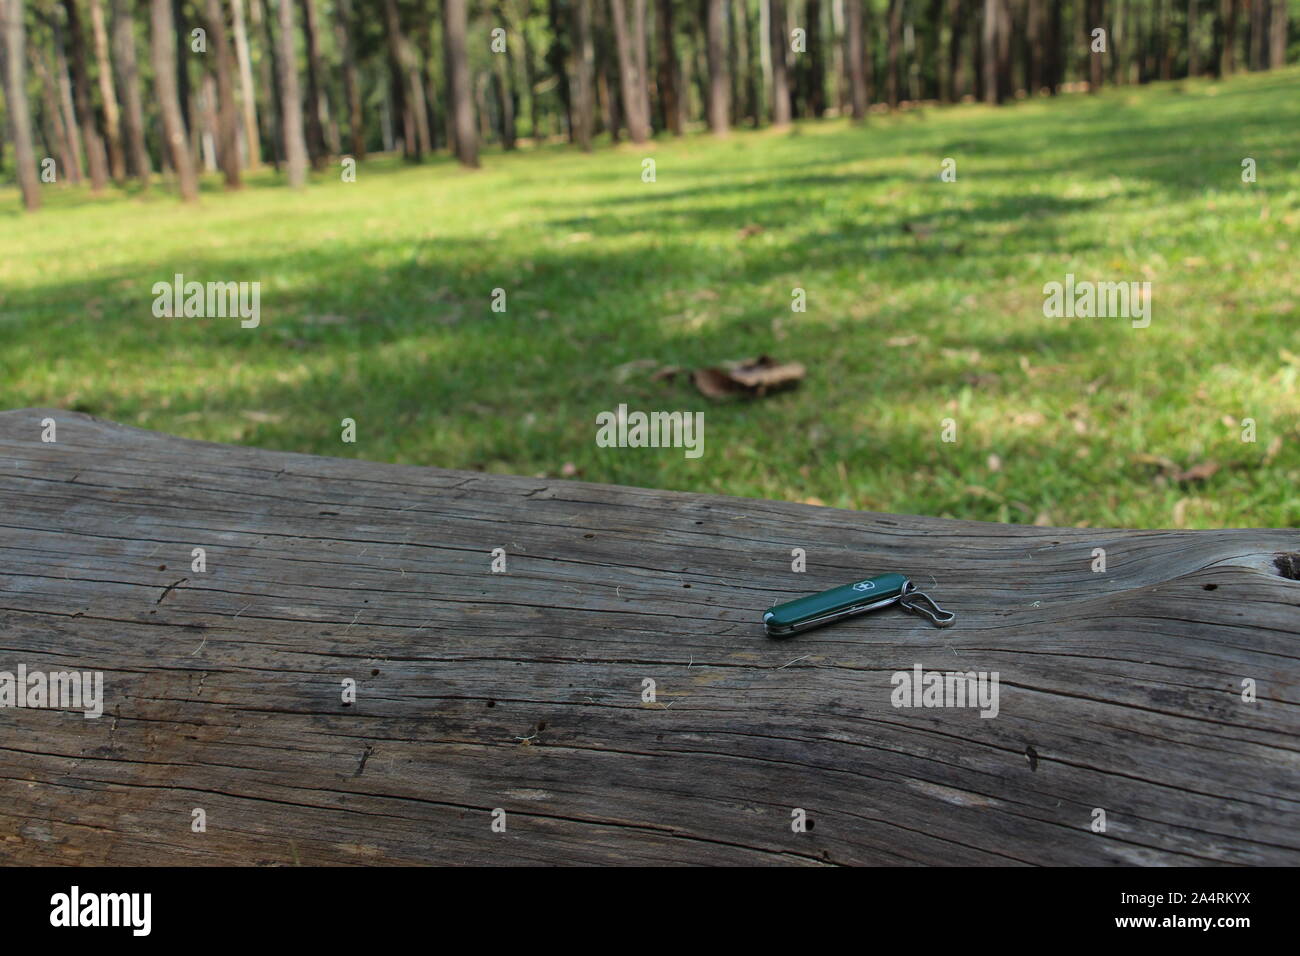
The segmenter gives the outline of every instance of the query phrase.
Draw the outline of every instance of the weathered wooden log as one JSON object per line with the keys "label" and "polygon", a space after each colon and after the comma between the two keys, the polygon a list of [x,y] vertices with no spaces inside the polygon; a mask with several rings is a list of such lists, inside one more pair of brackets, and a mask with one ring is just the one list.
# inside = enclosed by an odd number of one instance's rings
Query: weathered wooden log
{"label": "weathered wooden log", "polygon": [[[651,863],[1300,864],[1300,583],[1281,574],[1276,557],[1300,546],[1297,531],[1127,531],[1025,527],[853,512],[813,506],[330,459],[181,440],[60,410],[0,413],[0,671],[102,671],[104,716],[87,720],[78,709],[0,709],[0,858],[9,863]],[[777,642],[763,635],[761,612],[779,601],[890,570],[907,573],[959,616],[945,631],[895,607]],[[896,676],[922,670],[999,674],[997,717],[971,707],[897,707]],[[807,550],[807,573],[791,571],[794,548]],[[56,441],[42,441],[45,418],[57,422]],[[495,548],[504,549],[505,572],[492,572]]]}

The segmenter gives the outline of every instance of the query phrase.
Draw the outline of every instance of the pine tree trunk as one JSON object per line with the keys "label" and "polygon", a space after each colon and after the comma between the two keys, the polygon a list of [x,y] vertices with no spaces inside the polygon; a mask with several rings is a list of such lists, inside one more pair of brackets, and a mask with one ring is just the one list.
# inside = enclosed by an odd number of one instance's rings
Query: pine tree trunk
{"label": "pine tree trunk", "polygon": [[63,0],[69,40],[69,65],[72,77],[74,104],[87,159],[92,191],[98,193],[106,187],[108,179],[108,168],[103,142],[96,125],[96,116],[93,104],[88,66],[88,56],[76,0]]}
{"label": "pine tree trunk", "polygon": [[891,111],[898,108],[900,97],[900,48],[901,44],[902,0],[890,0],[888,10],[888,26],[886,89],[887,101]]}
{"label": "pine tree trunk", "polygon": [[981,47],[982,55],[984,102],[995,105],[998,101],[997,62],[996,52],[1000,4],[1000,0],[984,0],[983,8],[982,41]]}
{"label": "pine tree trunk", "polygon": [[176,73],[176,34],[171,0],[152,0],[152,53],[155,87],[154,92],[162,120],[164,145],[175,173],[181,198],[189,203],[198,199],[197,178],[187,138],[179,101]]}
{"label": "pine tree trunk", "polygon": [[758,82],[759,71],[755,47],[762,44],[755,43],[754,36],[753,10],[747,0],[737,0],[740,6],[742,18],[741,31],[743,35],[744,91],[744,115],[749,119],[752,126],[757,127],[761,121],[760,117],[761,113]]}
{"label": "pine tree trunk", "polygon": [[448,91],[455,137],[454,147],[457,158],[464,166],[474,168],[479,167],[477,134],[475,127],[471,82],[466,43],[467,27],[467,0],[443,0],[443,15],[445,58],[448,77]]}
{"label": "pine tree trunk", "polygon": [[825,64],[821,25],[821,0],[807,0],[806,10],[807,52],[809,68],[808,75],[808,108],[811,115],[816,118],[824,116],[826,108],[825,93]]}
{"label": "pine tree trunk", "polygon": [[322,81],[324,73],[320,45],[320,37],[314,0],[299,0],[302,11],[302,26],[306,59],[307,92],[305,118],[305,131],[308,150],[312,168],[318,171],[324,168],[328,154],[322,122],[323,100]]}
{"label": "pine tree trunk", "polygon": [[1273,0],[1273,19],[1269,24],[1269,69],[1281,69],[1287,65],[1287,0]]}
{"label": "pine tree trunk", "polygon": [[648,69],[647,34],[647,0],[632,0],[632,9],[631,37],[634,63],[637,76],[637,93],[641,118],[648,137],[653,131],[650,103],[650,81]]}
{"label": "pine tree trunk", "polygon": [[656,0],[658,46],[657,71],[657,84],[664,125],[674,136],[680,136],[682,132],[678,100],[677,78],[679,68],[676,52],[673,10],[673,0]]}
{"label": "pine tree trunk", "polygon": [[272,165],[276,172],[280,171],[283,160],[283,138],[280,114],[281,89],[278,64],[274,52],[278,47],[275,36],[274,18],[269,15],[262,0],[249,0],[249,12],[250,26],[262,49],[262,55],[258,57],[258,86],[262,99],[258,113],[264,142],[269,145]]}
{"label": "pine tree trunk", "polygon": [[25,63],[26,51],[23,0],[0,0],[0,15],[4,56],[0,58],[4,66],[3,86],[11,138],[14,144],[15,170],[25,209],[29,211],[37,211],[41,204],[39,181],[33,144],[30,109],[26,92]]}
{"label": "pine tree trunk", "polygon": [[725,0],[706,0],[706,56],[709,76],[707,107],[707,119],[710,130],[716,135],[726,135],[730,124],[730,84],[726,40],[726,11]]}
{"label": "pine tree trunk", "polygon": [[635,55],[632,50],[632,42],[623,0],[610,0],[611,20],[614,32],[620,83],[620,90],[629,138],[635,143],[644,143],[649,136],[641,111],[640,84],[636,75]]}
{"label": "pine tree trunk", "polygon": [[63,33],[56,20],[54,30],[55,66],[57,79],[59,103],[71,151],[71,161],[66,167],[69,181],[74,184],[79,184],[84,181],[86,173],[83,157],[83,146],[75,108],[73,103],[72,82],[68,65]]}
{"label": "pine tree trunk", "polygon": [[137,54],[132,0],[113,0],[112,15],[112,40],[113,54],[118,72],[122,103],[122,129],[128,173],[138,178],[147,187],[151,171],[151,165],[145,138],[145,123]]}
{"label": "pine tree trunk", "polygon": [[1087,23],[1086,38],[1088,53],[1089,93],[1096,93],[1100,91],[1103,81],[1103,74],[1104,56],[1113,55],[1110,44],[1111,36],[1107,36],[1107,44],[1108,54],[1095,53],[1091,51],[1092,33],[1094,29],[1106,27],[1103,0],[1087,0]]}
{"label": "pine tree trunk", "polygon": [[784,0],[768,0],[769,19],[768,30],[768,41],[771,58],[772,86],[772,121],[774,126],[781,127],[789,125],[791,121],[791,107],[790,90],[786,54],[788,46],[786,31],[786,10]]}
{"label": "pine tree trunk", "polygon": [[257,169],[261,164],[261,155],[256,93],[253,80],[251,55],[244,11],[244,0],[230,0],[233,34],[240,86],[241,112],[249,169]]}
{"label": "pine tree trunk", "polygon": [[572,113],[570,127],[574,139],[583,151],[591,151],[594,126],[594,53],[591,4],[594,0],[575,0],[573,12],[574,32],[574,55],[573,88],[571,96]]}
{"label": "pine tree trunk", "polygon": [[409,160],[417,157],[412,154],[419,149],[413,131],[414,120],[407,105],[404,41],[396,0],[384,0],[385,37],[389,70],[389,95],[393,124],[401,132],[404,157]]}
{"label": "pine tree trunk", "polygon": [[306,182],[307,150],[304,132],[302,105],[294,40],[293,0],[278,0],[278,55],[281,90],[281,109],[287,182],[293,188],[303,187]]}
{"label": "pine tree trunk", "polygon": [[1288,31],[1288,11],[1287,0],[1273,0],[1271,12],[1270,31],[1270,46],[1269,65],[1272,70],[1285,67]]}
{"label": "pine tree trunk", "polygon": [[597,1],[594,7],[594,32],[597,55],[596,66],[596,92],[602,129],[609,134],[611,143],[617,144],[621,140],[622,113],[611,77],[617,69],[616,63],[612,64],[614,45],[609,36],[608,23],[609,7]]}
{"label": "pine tree trunk", "polygon": [[114,81],[112,58],[110,54],[108,29],[103,7],[103,0],[90,0],[90,17],[100,93],[102,103],[109,167],[113,180],[119,184],[125,181],[126,165],[122,139],[120,111]]}
{"label": "pine tree trunk", "polygon": [[[172,0],[173,18],[176,36],[174,44],[175,52],[175,75],[177,79],[177,93],[180,104],[183,124],[187,134],[194,129],[191,113],[191,90],[189,66],[192,40],[187,19],[187,8],[184,0]],[[190,155],[194,154],[192,143]]]}
{"label": "pine tree trunk", "polygon": [[846,0],[845,33],[845,54],[849,79],[850,106],[852,119],[856,122],[865,121],[867,105],[867,93],[864,54],[863,13],[862,5],[866,0]]}
{"label": "pine tree trunk", "polygon": [[1221,28],[1219,52],[1219,75],[1225,78],[1236,71],[1236,46],[1238,28],[1239,6],[1238,0],[1222,0]]}
{"label": "pine tree trunk", "polygon": [[559,0],[546,0],[546,4],[550,41],[543,56],[543,61],[557,80],[557,92],[563,111],[562,125],[570,143],[578,141],[574,102],[577,96],[578,80],[569,72],[568,61],[571,51],[576,64],[581,58],[581,32],[578,22],[581,12],[578,8],[585,2],[588,8],[584,15],[590,33],[591,15],[589,5],[591,0],[571,0],[563,6]]}
{"label": "pine tree trunk", "polygon": [[209,34],[209,53],[215,61],[217,86],[216,95],[217,156],[227,189],[238,189],[241,185],[239,148],[238,143],[240,119],[235,97],[235,64],[225,24],[225,12],[222,0],[205,0],[205,17]]}
{"label": "pine tree trunk", "polygon": [[1058,95],[1065,76],[1065,57],[1062,50],[1063,34],[1064,0],[1047,0],[1050,4],[1048,23],[1048,81],[1051,94]]}
{"label": "pine tree trunk", "polygon": [[1249,9],[1249,39],[1248,43],[1249,61],[1249,70],[1254,71],[1259,71],[1263,69],[1266,56],[1266,37],[1267,4],[1258,0],[1250,0]]}
{"label": "pine tree trunk", "polygon": [[[73,183],[79,181],[72,176],[77,166],[77,160],[65,119],[65,114],[60,105],[59,88],[44,57],[44,53],[28,38],[29,57],[41,86],[43,109],[47,130],[47,141],[53,140],[52,144],[57,154],[57,176]],[[21,4],[23,0],[0,0],[0,9],[5,2]]]}
{"label": "pine tree trunk", "polygon": [[950,25],[950,30],[947,54],[947,67],[942,95],[944,102],[955,103],[965,94],[967,88],[964,74],[967,61],[962,54],[968,10],[966,0],[947,0],[947,15]]}
{"label": "pine tree trunk", "polygon": [[528,38],[528,31],[526,27],[520,30],[521,50],[521,64],[523,68],[525,86],[528,92],[529,114],[529,135],[534,145],[540,144],[543,138],[542,124],[539,99],[536,92],[537,80],[534,58],[535,48]]}
{"label": "pine tree trunk", "polygon": [[[504,54],[494,56],[495,66],[495,82],[501,120],[501,139],[503,147],[509,151],[517,147],[517,105],[516,70],[512,44],[507,40]],[[499,27],[509,36],[509,25],[503,3],[498,0],[495,6],[495,13]]]}
{"label": "pine tree trunk", "polygon": [[997,46],[998,62],[998,102],[1003,103],[1013,93],[1014,85],[1012,66],[1012,15],[1010,7],[1011,0],[999,0],[998,42]]}
{"label": "pine tree trunk", "polygon": [[356,27],[351,0],[337,0],[335,7],[335,32],[336,42],[342,62],[342,74],[345,98],[348,111],[350,152],[353,158],[359,161],[365,158],[364,118],[352,32]]}
{"label": "pine tree trunk", "polygon": [[1032,96],[1037,95],[1044,85],[1043,52],[1045,47],[1044,0],[1027,0],[1026,6],[1025,80],[1027,93]]}
{"label": "pine tree trunk", "polygon": [[408,41],[406,45],[408,61],[407,76],[410,110],[414,122],[419,156],[433,151],[435,117],[430,107],[430,99],[426,93],[424,53],[420,48]]}

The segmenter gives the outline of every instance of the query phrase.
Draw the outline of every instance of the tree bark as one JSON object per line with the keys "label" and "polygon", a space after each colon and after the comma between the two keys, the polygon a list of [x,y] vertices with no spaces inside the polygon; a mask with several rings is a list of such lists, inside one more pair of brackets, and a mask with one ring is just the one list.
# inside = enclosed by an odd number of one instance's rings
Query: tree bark
{"label": "tree bark", "polygon": [[636,72],[636,64],[629,27],[627,23],[624,0],[610,0],[611,20],[614,32],[622,103],[629,138],[635,143],[644,143],[648,137],[647,123],[642,114],[642,98],[640,94],[640,82]]}
{"label": "tree bark", "polygon": [[1012,65],[1012,19],[1011,0],[999,0],[999,9],[997,53],[998,79],[998,103],[1004,102],[1014,93],[1014,81]]}
{"label": "tree bark", "polygon": [[730,81],[726,41],[726,9],[725,0],[706,0],[706,54],[708,73],[707,121],[710,129],[715,135],[726,135],[730,125]]}
{"label": "tree bark", "polygon": [[225,25],[225,12],[222,0],[205,0],[205,18],[209,34],[208,49],[215,62],[216,94],[217,157],[227,190],[241,188],[240,163],[238,144],[240,118],[235,98],[235,63]]}
{"label": "tree bark", "polygon": [[537,80],[535,60],[535,46],[529,40],[525,21],[524,26],[519,33],[522,48],[521,63],[524,73],[525,86],[528,92],[529,135],[534,145],[539,145],[544,138],[539,99],[537,92]]}
{"label": "tree bark", "polygon": [[496,0],[495,13],[498,24],[507,36],[504,54],[493,56],[495,66],[494,79],[499,107],[502,145],[507,150],[514,150],[517,145],[517,119],[516,115],[518,103],[516,84],[516,70],[512,45],[508,38],[510,27],[503,2]]}
{"label": "tree bark", "polygon": [[126,176],[126,166],[121,129],[121,116],[115,87],[112,60],[110,52],[108,27],[104,13],[103,0],[89,0],[93,44],[98,73],[98,81],[103,108],[105,137],[110,172],[114,181],[121,185]]}
{"label": "tree bark", "polygon": [[416,162],[420,160],[424,141],[429,140],[427,129],[421,137],[420,126],[427,126],[427,118],[417,117],[416,111],[417,105],[422,107],[422,95],[418,104],[414,94],[418,91],[419,81],[412,83],[410,75],[415,68],[413,61],[414,57],[404,33],[396,0],[384,0],[385,29],[390,69],[391,97],[393,101],[393,111],[400,120],[403,140],[403,152],[406,159]]}
{"label": "tree bark", "polygon": [[673,0],[656,0],[658,53],[657,62],[657,86],[664,127],[675,136],[680,136],[682,132],[679,111],[677,81],[679,68],[676,51]]}
{"label": "tree bark", "polygon": [[826,107],[825,96],[825,64],[821,25],[821,0],[807,0],[806,10],[807,50],[809,68],[808,73],[808,106],[810,114],[817,119],[824,115]]}
{"label": "tree bark", "polygon": [[147,187],[151,171],[151,164],[145,140],[145,123],[136,46],[132,0],[113,0],[112,15],[112,43],[114,60],[117,66],[122,103],[122,129],[128,173],[138,178]]}
{"label": "tree bark", "polygon": [[176,59],[176,34],[171,0],[152,0],[152,54],[155,82],[155,96],[162,119],[164,147],[168,152],[182,200],[192,202],[198,199],[197,179],[180,107],[175,69]]}
{"label": "tree bark", "polygon": [[[1098,93],[1103,83],[1103,54],[1091,52],[1092,30],[1106,27],[1103,0],[1086,0],[1086,23],[1085,40],[1088,45],[1088,59],[1089,93]],[[1110,38],[1108,34],[1108,51],[1110,48]],[[996,4],[997,0],[990,0]]]}
{"label": "tree bark", "polygon": [[26,209],[33,212],[39,209],[41,200],[35,154],[33,146],[31,116],[26,91],[25,65],[26,49],[23,1],[19,0],[0,0],[0,14],[4,57],[0,57],[4,67],[3,85],[11,139],[14,145],[16,176]]}
{"label": "tree bark", "polygon": [[1288,11],[1287,0],[1273,0],[1271,13],[1270,32],[1270,46],[1269,65],[1271,69],[1277,69],[1285,66],[1288,32]]}
{"label": "tree bark", "polygon": [[846,6],[845,29],[845,54],[849,80],[851,118],[856,122],[865,121],[867,106],[867,93],[864,55],[863,4],[866,0],[845,0]]}
{"label": "tree bark", "polygon": [[244,11],[244,0],[230,0],[234,43],[240,86],[241,112],[249,169],[257,169],[261,164],[261,155],[255,86],[253,81],[251,55]]}
{"label": "tree bark", "polygon": [[1044,85],[1044,59],[1043,55],[1046,45],[1045,41],[1044,4],[1045,0],[1026,0],[1026,41],[1024,49],[1025,55],[1025,81],[1028,95],[1037,95]]}
{"label": "tree bark", "polygon": [[647,0],[632,0],[632,11],[631,37],[634,63],[637,75],[637,95],[640,101],[640,110],[642,121],[649,136],[653,131],[650,103],[650,75],[648,71],[647,28]]}
{"label": "tree bark", "polygon": [[995,105],[998,101],[997,62],[996,50],[1000,4],[999,0],[984,0],[983,7],[982,42],[981,46],[982,56],[984,101]]}
{"label": "tree bark", "polygon": [[305,131],[307,146],[312,168],[318,171],[324,168],[327,160],[327,150],[322,122],[323,101],[322,80],[324,72],[320,47],[320,39],[315,4],[314,0],[299,0],[302,12],[302,26],[306,59],[307,92],[305,118]]}
{"label": "tree bark", "polygon": [[1267,55],[1267,45],[1266,41],[1268,9],[1268,4],[1259,0],[1250,0],[1249,9],[1249,39],[1248,43],[1249,61],[1249,70],[1254,71],[1263,70]]}
{"label": "tree bark", "polygon": [[965,70],[967,61],[962,54],[968,8],[966,0],[947,0],[947,14],[950,25],[949,41],[947,52],[947,68],[944,80],[942,97],[945,102],[956,103],[966,92]]}
{"label": "tree bark", "polygon": [[[575,129],[574,102],[577,93],[578,81],[569,71],[568,61],[571,51],[576,63],[580,56],[579,49],[581,32],[578,28],[579,8],[584,0],[570,0],[565,6],[558,0],[546,0],[546,4],[550,41],[543,56],[543,61],[557,80],[557,93],[563,109],[563,120],[561,124],[569,142],[576,142],[578,137]],[[584,18],[589,26],[591,21],[590,0],[586,0],[588,7]],[[573,43],[572,51],[569,45],[571,39]]]}
{"label": "tree bark", "polygon": [[73,100],[72,82],[68,65],[63,30],[55,20],[54,31],[54,48],[59,104],[71,151],[71,161],[66,168],[70,182],[76,184],[83,183],[86,173],[83,157],[83,147],[81,133]]}
{"label": "tree bark", "polygon": [[1219,32],[1219,44],[1218,73],[1222,78],[1231,75],[1236,69],[1236,45],[1240,6],[1238,0],[1221,0],[1220,17],[1218,24]]}
{"label": "tree bark", "polygon": [[72,79],[75,109],[85,149],[92,191],[98,193],[104,189],[108,180],[108,169],[103,142],[96,124],[96,117],[92,98],[85,41],[76,0],[63,0],[66,17],[69,42],[69,63]]}
{"label": "tree bark", "polygon": [[290,187],[298,188],[306,184],[307,149],[305,140],[301,97],[294,40],[293,0],[278,0],[278,23],[279,31],[277,56],[282,90],[281,109],[287,181]]}
{"label": "tree bark", "polygon": [[748,0],[735,0],[739,5],[741,13],[740,34],[743,40],[744,106],[744,116],[748,118],[752,126],[757,127],[761,124],[761,111],[759,89],[759,81],[760,71],[756,47],[763,46],[761,37],[755,42],[753,10]]}
{"label": "tree bark", "polygon": [[888,10],[886,90],[887,101],[891,111],[898,108],[900,96],[900,59],[902,8],[903,0],[890,0]]}
{"label": "tree bark", "polygon": [[790,90],[786,54],[787,47],[786,26],[786,10],[784,0],[767,0],[769,13],[768,40],[771,58],[772,86],[772,121],[774,126],[781,127],[789,125],[791,121],[791,109]]}
{"label": "tree bark", "polygon": [[[60,104],[59,87],[45,59],[44,54],[29,37],[28,42],[29,57],[41,86],[43,110],[47,127],[46,138],[57,152],[57,175],[74,184],[80,180],[75,175],[78,162],[66,122],[66,116]],[[0,0],[0,9],[7,2],[21,4],[22,0]]]}
{"label": "tree bark", "polygon": [[477,134],[475,124],[470,73],[467,51],[467,0],[443,0],[443,34],[451,118],[455,136],[454,147],[457,158],[463,166],[473,168],[479,167]]}
{"label": "tree bark", "polygon": [[570,129],[574,139],[583,151],[591,151],[594,126],[594,49],[592,31],[591,0],[575,0],[573,10],[575,45]]}
{"label": "tree bark", "polygon": [[274,52],[278,47],[275,36],[274,18],[269,15],[262,0],[249,0],[249,16],[251,29],[263,48],[263,54],[258,59],[258,84],[262,99],[258,114],[264,141],[269,145],[272,165],[276,172],[280,171],[283,158],[283,139],[279,108],[281,93],[278,64]]}
{"label": "tree bark", "polygon": [[1048,23],[1048,67],[1050,91],[1052,95],[1058,95],[1065,76],[1065,58],[1062,48],[1063,36],[1064,0],[1047,0],[1050,4]]}
{"label": "tree bark", "polygon": [[[172,0],[173,18],[176,36],[174,45],[175,51],[175,75],[177,79],[177,93],[180,104],[183,126],[188,136],[194,129],[191,113],[191,91],[189,61],[192,40],[187,19],[187,8],[184,0]],[[191,142],[191,155],[195,154]]]}
{"label": "tree bark", "polygon": [[352,32],[356,27],[351,0],[337,0],[335,7],[335,32],[336,42],[342,62],[342,76],[349,121],[349,135],[350,151],[353,158],[359,161],[365,158],[366,153],[362,104],[354,46],[352,40]]}
{"label": "tree bark", "polygon": [[610,37],[609,8],[607,4],[596,2],[593,8],[593,34],[595,38],[596,60],[596,82],[595,89],[601,128],[609,134],[611,143],[617,144],[621,140],[622,112],[618,97],[615,93],[615,84],[610,78],[617,72],[615,45]]}

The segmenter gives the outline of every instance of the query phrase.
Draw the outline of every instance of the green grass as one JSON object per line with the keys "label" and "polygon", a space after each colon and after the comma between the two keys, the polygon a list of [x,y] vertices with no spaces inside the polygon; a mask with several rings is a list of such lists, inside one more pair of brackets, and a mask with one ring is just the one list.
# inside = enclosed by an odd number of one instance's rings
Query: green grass
{"label": "green grass", "polygon": [[[560,147],[485,157],[485,170],[465,173],[444,160],[412,168],[386,157],[362,164],[354,185],[331,172],[296,194],[266,172],[233,196],[208,181],[199,207],[183,210],[166,190],[93,199],[81,190],[47,187],[47,209],[24,218],[12,187],[0,188],[0,406],[57,405],[184,436],[329,455],[794,500],[857,508],[1019,522],[1157,527],[1292,526],[1300,523],[1300,268],[1300,71],[1028,101],[1001,109],[967,106],[873,117],[864,129],[833,120],[786,132],[737,132],[723,142],[704,135],[582,154]],[[652,381],[650,363],[693,367],[765,353],[808,366],[801,388],[750,402],[713,405],[683,380]],[[672,449],[598,449],[595,415],[622,402],[633,408],[705,410],[705,456],[695,461]],[[189,279],[261,282],[262,327],[244,331],[234,319],[154,319],[152,286],[179,271]],[[1045,319],[1042,286],[1070,272],[1087,279],[1152,281],[1153,324],[1139,330],[1123,318]],[[1175,471],[1212,460],[1221,468],[1205,481],[1179,481]],[[1242,157],[1258,160],[1258,183],[1241,183]],[[942,158],[958,160],[958,182],[939,181]],[[340,442],[342,418],[357,420],[357,444]],[[657,160],[657,183],[641,182],[642,157]],[[489,310],[495,287],[508,291],[508,313]],[[808,312],[791,312],[792,288],[807,290]],[[1242,442],[1238,420],[1255,419],[1257,442]],[[958,442],[940,442],[942,419],[956,420]]]}

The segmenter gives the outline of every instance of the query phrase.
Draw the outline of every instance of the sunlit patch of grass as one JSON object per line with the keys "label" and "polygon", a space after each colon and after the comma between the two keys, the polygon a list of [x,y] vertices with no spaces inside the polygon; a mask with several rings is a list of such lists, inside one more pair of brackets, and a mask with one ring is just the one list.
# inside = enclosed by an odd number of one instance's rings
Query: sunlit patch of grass
{"label": "sunlit patch of grass", "polygon": [[[1124,526],[1295,525],[1300,522],[1300,269],[1300,104],[1296,70],[990,107],[968,106],[797,127],[602,149],[589,156],[562,148],[486,156],[483,171],[464,172],[443,157],[416,168],[386,156],[362,163],[356,184],[324,172],[301,194],[283,188],[268,170],[231,196],[210,179],[198,208],[182,209],[165,190],[92,199],[81,190],[48,187],[45,211],[23,218],[12,189],[0,189],[0,391],[3,406],[58,405],[181,435],[313,453],[602,481],[1001,521]],[[698,366],[765,353],[808,366],[801,388],[750,403],[711,405],[682,377],[655,379],[654,365]],[[596,448],[595,414],[618,406],[705,411],[706,456],[694,462],[675,450]],[[1070,272],[1087,279],[1152,281],[1152,327],[1134,330],[1126,319],[1046,319],[1041,286]],[[262,283],[262,326],[244,331],[235,319],[155,319],[150,288],[178,272],[190,279]],[[357,420],[357,444],[339,441],[342,418]],[[1241,183],[1242,158],[1258,161],[1258,183]],[[943,158],[957,159],[958,182],[939,181]],[[793,288],[806,290],[808,312],[791,312]],[[495,288],[506,290],[508,312],[490,310]],[[1209,462],[1219,465],[1207,478],[1179,474]],[[956,443],[939,440],[946,418],[957,423]],[[655,158],[656,182],[641,181],[644,158]],[[1241,441],[1252,418],[1256,441]]]}

